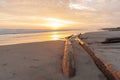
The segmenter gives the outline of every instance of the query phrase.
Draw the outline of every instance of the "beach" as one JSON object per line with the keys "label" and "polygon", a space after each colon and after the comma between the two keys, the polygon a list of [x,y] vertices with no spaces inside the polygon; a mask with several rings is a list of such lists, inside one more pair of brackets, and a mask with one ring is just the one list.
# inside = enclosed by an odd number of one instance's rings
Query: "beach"
{"label": "beach", "polygon": [[86,80],[90,80],[88,79],[95,80],[106,80],[105,76],[102,73],[96,66],[93,61],[83,48],[79,46],[79,45],[76,41],[73,43],[74,54],[76,66],[76,72],[74,77],[72,78],[65,77],[63,74],[61,65],[62,63],[62,58],[64,53],[64,49],[65,41],[58,40],[56,41],[50,41],[42,42],[30,43],[18,44],[10,45],[0,46],[0,80],[81,80],[79,79]]}
{"label": "beach", "polygon": [[0,80],[120,80],[120,21],[120,0],[0,0]]}
{"label": "beach", "polygon": [[[1,45],[0,48],[0,80],[106,80],[110,78],[107,78],[111,76],[107,76],[106,75],[99,67],[96,63],[96,62],[82,45],[83,44],[80,45],[78,39],[77,41],[78,35],[71,35],[71,36],[66,37],[66,39],[59,40],[48,41],[38,42],[25,43],[8,45]],[[102,44],[101,42],[105,41],[106,38],[110,38],[114,36],[115,37],[119,37],[120,33],[119,31],[101,31],[99,32],[92,32],[81,34],[79,36],[82,40],[87,46],[89,48],[94,52],[96,57],[98,57],[101,61],[107,65],[109,65],[117,72],[118,76],[120,71],[119,66],[119,43],[107,44]],[[74,62],[73,66],[74,66],[75,69],[74,76],[70,77],[68,76],[66,77],[62,71],[63,57],[66,52],[70,52],[65,50],[65,46],[66,40],[67,38],[71,43],[72,55]],[[111,80],[112,80],[112,78],[110,79]]]}

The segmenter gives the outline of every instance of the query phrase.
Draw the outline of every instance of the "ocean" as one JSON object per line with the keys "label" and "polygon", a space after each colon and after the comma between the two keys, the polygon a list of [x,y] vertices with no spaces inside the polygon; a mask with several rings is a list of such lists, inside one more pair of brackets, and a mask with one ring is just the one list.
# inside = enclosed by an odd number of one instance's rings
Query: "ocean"
{"label": "ocean", "polygon": [[25,43],[38,42],[49,41],[58,40],[62,40],[67,36],[74,34],[84,33],[86,32],[95,31],[99,31],[97,30],[91,30],[83,29],[85,30],[81,29],[67,30],[36,30],[32,29],[34,30],[20,29],[1,29],[0,32],[0,45],[7,45],[18,44]]}

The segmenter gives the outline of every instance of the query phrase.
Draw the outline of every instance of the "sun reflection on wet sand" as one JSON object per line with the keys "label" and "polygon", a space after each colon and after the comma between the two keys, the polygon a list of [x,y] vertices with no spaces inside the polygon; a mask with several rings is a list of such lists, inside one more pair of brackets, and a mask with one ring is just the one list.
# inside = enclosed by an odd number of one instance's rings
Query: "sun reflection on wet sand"
{"label": "sun reflection on wet sand", "polygon": [[51,36],[52,40],[56,40],[60,39],[60,35],[58,35],[58,32],[53,32]]}

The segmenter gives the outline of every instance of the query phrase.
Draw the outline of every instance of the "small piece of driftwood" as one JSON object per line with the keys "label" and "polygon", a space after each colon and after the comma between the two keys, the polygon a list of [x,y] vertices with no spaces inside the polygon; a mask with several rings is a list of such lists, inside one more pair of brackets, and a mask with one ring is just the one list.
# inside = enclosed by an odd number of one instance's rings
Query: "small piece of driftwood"
{"label": "small piece of driftwood", "polygon": [[72,33],[72,35],[65,37],[65,39],[70,39],[73,35]]}
{"label": "small piece of driftwood", "polygon": [[108,38],[104,41],[102,42],[103,44],[112,43],[120,43],[120,37],[115,37],[117,38]]}

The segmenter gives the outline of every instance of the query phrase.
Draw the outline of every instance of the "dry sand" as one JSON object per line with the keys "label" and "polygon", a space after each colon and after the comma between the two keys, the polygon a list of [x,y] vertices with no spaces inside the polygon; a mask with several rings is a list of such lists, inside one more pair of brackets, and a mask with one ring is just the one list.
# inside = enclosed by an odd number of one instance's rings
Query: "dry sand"
{"label": "dry sand", "polygon": [[83,39],[88,45],[96,54],[97,56],[105,62],[110,65],[116,70],[120,73],[120,43],[115,43],[105,44],[101,44],[101,42],[102,42],[107,38],[109,38],[120,37],[120,31],[102,31],[100,32],[94,32],[86,33],[80,36],[83,38]]}
{"label": "dry sand", "polygon": [[61,72],[61,58],[63,54],[64,46],[64,41],[53,41],[49,42],[41,42],[35,43],[21,44],[5,46],[1,46],[0,49],[0,80],[65,80]]}
{"label": "dry sand", "polygon": [[72,44],[74,53],[74,56],[76,64],[76,76],[72,79],[75,80],[106,80],[106,79],[102,72],[98,69],[93,61],[87,52],[79,45],[78,41],[74,40],[72,40]]}

